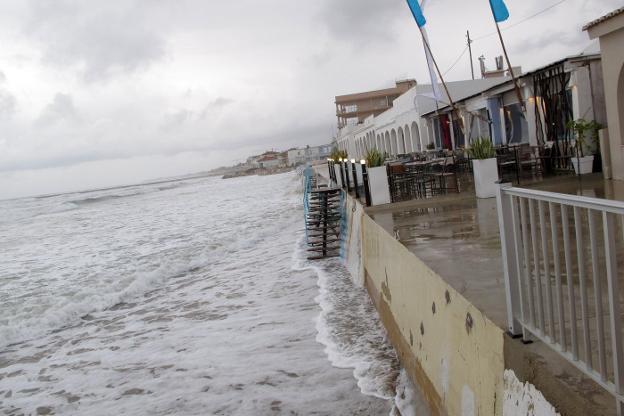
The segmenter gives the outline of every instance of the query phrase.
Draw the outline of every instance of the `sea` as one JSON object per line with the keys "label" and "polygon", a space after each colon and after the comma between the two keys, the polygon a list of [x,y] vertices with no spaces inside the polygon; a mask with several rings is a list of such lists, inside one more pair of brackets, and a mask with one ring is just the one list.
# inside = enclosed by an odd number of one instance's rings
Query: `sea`
{"label": "sea", "polygon": [[116,188],[0,201],[0,415],[429,415],[425,403],[402,369],[367,293],[354,282],[339,258],[308,262],[305,251],[301,177],[295,171],[286,174],[225,179],[214,177],[180,178]]}

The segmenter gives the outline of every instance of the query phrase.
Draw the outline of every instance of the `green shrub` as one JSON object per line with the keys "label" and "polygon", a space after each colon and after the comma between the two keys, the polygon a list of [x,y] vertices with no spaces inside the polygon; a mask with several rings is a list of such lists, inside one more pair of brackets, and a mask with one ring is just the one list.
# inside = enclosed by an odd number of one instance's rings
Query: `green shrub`
{"label": "green shrub", "polygon": [[494,147],[490,139],[486,138],[478,138],[472,142],[468,151],[471,158],[479,160],[488,159],[496,157],[496,152]]}
{"label": "green shrub", "polygon": [[386,158],[385,155],[378,150],[376,149],[369,149],[365,157],[366,161],[368,167],[371,168],[382,166],[383,166]]}
{"label": "green shrub", "polygon": [[[569,121],[566,126],[569,129],[573,130],[576,136],[575,145],[576,156],[583,157],[585,152],[592,153],[593,148],[599,148],[598,132],[603,126],[599,123],[595,121],[587,121],[583,119]],[[589,132],[589,138],[594,143],[587,143],[588,134]]]}
{"label": "green shrub", "polygon": [[347,159],[348,155],[346,151],[342,150],[340,150],[336,147],[334,147],[330,155],[330,158],[335,161],[339,161],[341,159]]}

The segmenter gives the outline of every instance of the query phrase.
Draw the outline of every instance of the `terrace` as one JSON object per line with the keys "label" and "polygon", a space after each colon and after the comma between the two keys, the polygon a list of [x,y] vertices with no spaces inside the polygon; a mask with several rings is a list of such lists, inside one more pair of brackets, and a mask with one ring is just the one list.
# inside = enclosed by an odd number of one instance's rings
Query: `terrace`
{"label": "terrace", "polygon": [[[520,239],[527,244],[526,268],[529,272],[531,289],[524,288],[523,311],[515,310],[510,320],[509,298],[506,292],[506,274],[496,198],[480,199],[476,197],[468,161],[462,159],[462,155],[432,152],[387,162],[386,166],[391,203],[366,208],[367,214],[502,329],[509,331],[512,320],[522,320],[516,332],[532,343],[510,337],[505,341],[506,367],[513,369],[520,379],[532,383],[552,400],[562,414],[576,415],[593,414],[616,415],[613,397],[619,366],[614,359],[609,300],[607,271],[604,266],[608,250],[602,245],[603,234],[613,236],[613,254],[624,252],[624,217],[613,215],[612,229],[609,234],[595,208],[574,208],[567,205],[566,218],[546,202],[524,200],[527,216],[522,218],[527,227],[536,226]],[[570,169],[558,170],[545,166],[536,151],[531,163],[518,163],[511,169],[502,168],[505,182],[514,182],[523,189],[540,191],[577,197],[599,198],[614,201],[624,201],[624,182],[604,180],[601,173],[575,176]],[[360,203],[366,205],[366,193],[362,185],[366,180],[366,169],[349,163],[348,176],[351,192],[355,196],[354,176],[358,181]],[[616,255],[614,276],[621,282],[624,278],[624,257]],[[440,184],[438,174],[451,173],[446,186]],[[555,291],[556,280],[563,296],[558,298],[547,290]],[[531,315],[528,319],[528,297],[532,297]],[[554,262],[562,269],[555,275]],[[499,168],[507,157],[499,158]],[[512,148],[512,155],[521,153]],[[508,149],[498,154],[510,154]],[[564,228],[570,233],[566,238]]]}

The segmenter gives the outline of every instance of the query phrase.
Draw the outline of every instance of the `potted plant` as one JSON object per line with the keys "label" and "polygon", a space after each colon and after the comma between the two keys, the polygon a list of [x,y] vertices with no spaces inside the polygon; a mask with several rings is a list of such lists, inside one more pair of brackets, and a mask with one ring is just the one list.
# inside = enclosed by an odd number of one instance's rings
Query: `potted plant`
{"label": "potted plant", "polygon": [[[593,171],[594,159],[593,149],[598,149],[598,131],[602,126],[595,121],[587,121],[583,119],[569,121],[567,127],[575,132],[574,154],[571,160],[577,175],[581,175],[590,173]],[[587,142],[588,134],[590,139],[593,141],[593,145]]]}
{"label": "potted plant", "polygon": [[491,198],[496,196],[497,188],[497,183],[499,179],[497,162],[496,157],[496,152],[489,138],[479,138],[472,142],[468,152],[472,160],[476,196],[479,198]]}
{"label": "potted plant", "polygon": [[376,149],[369,149],[366,155],[366,162],[368,170],[368,180],[372,206],[390,203],[391,202],[388,179],[386,167],[384,164],[386,157],[385,153],[382,153]]}

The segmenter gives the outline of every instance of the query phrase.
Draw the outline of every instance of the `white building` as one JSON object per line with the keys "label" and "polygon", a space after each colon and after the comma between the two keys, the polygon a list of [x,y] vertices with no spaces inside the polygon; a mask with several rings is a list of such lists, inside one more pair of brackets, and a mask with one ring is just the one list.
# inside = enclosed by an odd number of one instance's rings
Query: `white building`
{"label": "white building", "polygon": [[282,164],[282,160],[276,155],[266,155],[257,160],[258,167],[267,169],[280,167]]}
{"label": "white building", "polygon": [[306,153],[305,149],[290,149],[292,150],[288,150],[288,162],[289,166],[293,166],[305,163],[306,161]]}
{"label": "white building", "polygon": [[[338,147],[342,150],[346,150],[350,157],[359,159],[364,157],[368,149],[374,148],[392,155],[404,154],[424,150],[430,142],[435,144],[434,126],[428,124],[422,115],[436,109],[436,102],[433,97],[431,85],[416,85],[394,100],[391,108],[375,117],[371,115],[359,124],[346,126],[339,130],[337,139]],[[500,83],[507,78],[490,78],[476,80],[460,81],[447,83],[450,93],[454,100],[461,99]],[[449,102],[448,96],[445,95],[444,102]]]}
{"label": "white building", "polygon": [[319,146],[306,146],[305,148],[297,149],[292,149],[288,151],[288,163],[291,167],[299,164],[310,163],[315,161],[322,160],[326,159],[331,154],[332,146],[330,145],[321,145]]}

